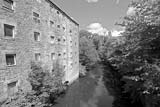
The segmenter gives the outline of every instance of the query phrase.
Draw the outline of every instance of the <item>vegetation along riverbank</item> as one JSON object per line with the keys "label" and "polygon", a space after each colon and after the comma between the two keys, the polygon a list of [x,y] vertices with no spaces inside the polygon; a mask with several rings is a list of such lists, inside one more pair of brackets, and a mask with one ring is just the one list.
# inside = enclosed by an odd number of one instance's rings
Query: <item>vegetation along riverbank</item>
{"label": "vegetation along riverbank", "polygon": [[[118,80],[121,82],[119,87],[123,95],[128,95],[130,100],[131,104],[137,104],[136,107],[158,107],[160,103],[160,64],[159,65],[160,59],[160,28],[160,21],[159,16],[160,14],[159,9],[160,2],[157,0],[152,1],[144,0],[139,1],[135,1],[130,4],[130,7],[134,8],[135,10],[134,14],[132,15],[125,16],[123,21],[119,23],[119,25],[125,27],[125,31],[121,34],[124,36],[116,37],[112,37],[109,35],[104,37],[96,34],[91,34],[85,31],[80,31],[80,36],[83,41],[79,46],[84,48],[80,52],[80,60],[83,66],[84,65],[90,66],[94,61],[102,62],[105,65],[109,63],[114,70],[111,70],[112,73],[116,73],[118,76]],[[84,62],[83,59],[87,59]]]}
{"label": "vegetation along riverbank", "polygon": [[[78,80],[77,84],[72,85],[66,98],[64,104],[67,104],[67,101],[75,101],[77,105],[79,103],[79,99],[74,100],[77,94],[77,96],[85,90],[87,100],[91,98],[88,97],[93,97],[94,88],[88,86],[93,84],[93,86],[98,87],[94,84],[96,84],[103,82],[108,92],[114,97],[112,105],[114,107],[159,107],[160,103],[160,16],[160,0],[135,0],[130,3],[129,7],[133,10],[132,14],[126,15],[121,21],[116,24],[124,28],[124,32],[120,36],[116,37],[112,36],[112,32],[108,32],[107,35],[94,34],[86,30],[81,30],[79,33],[79,48],[80,76],[83,83],[82,85]],[[60,65],[54,64],[52,75],[52,78],[49,72],[44,68],[40,65],[33,63],[32,66],[32,70],[29,75],[28,81],[29,81],[32,87],[32,91],[28,93],[24,93],[20,90],[15,96],[10,99],[6,100],[4,107],[23,107],[27,106],[42,107],[51,107],[55,106],[57,99],[65,94],[67,88],[67,84],[62,84],[62,79],[63,75]],[[97,73],[101,77],[93,78],[95,76],[91,72]],[[99,72],[96,68],[100,68],[104,72]],[[82,92],[75,91],[83,87]],[[91,93],[84,89],[88,89],[93,89]],[[85,101],[80,101],[85,107],[86,105]],[[69,95],[73,99],[67,99]],[[74,89],[75,93],[72,94]],[[90,82],[86,81],[90,79]],[[92,78],[88,76],[89,74]],[[92,94],[89,96],[87,94]],[[100,80],[103,78],[103,81]]]}

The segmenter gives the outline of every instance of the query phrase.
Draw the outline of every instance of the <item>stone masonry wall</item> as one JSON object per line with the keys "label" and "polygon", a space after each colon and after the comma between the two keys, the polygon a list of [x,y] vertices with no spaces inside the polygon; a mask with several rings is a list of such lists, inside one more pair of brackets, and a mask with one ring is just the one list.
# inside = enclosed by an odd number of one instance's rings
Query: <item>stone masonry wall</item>
{"label": "stone masonry wall", "polygon": [[[35,61],[35,53],[41,53],[41,60],[46,68],[51,71],[52,69],[52,65],[54,61],[58,60],[64,69],[65,75],[63,81],[72,81],[78,77],[79,73],[79,49],[78,29],[78,25],[74,22],[53,4],[44,0],[14,0],[14,11],[8,9],[4,7],[3,0],[1,0],[0,3],[0,100],[8,97],[8,84],[16,81],[16,89],[20,88],[26,91],[30,90],[31,88],[29,84],[26,80],[29,72],[30,71],[31,61]],[[4,37],[4,24],[7,24],[15,26],[14,34],[14,38],[8,38]],[[6,61],[5,54],[16,54],[16,65],[12,66],[7,66]],[[33,12],[39,13],[40,19],[40,23],[35,23],[33,19]],[[40,41],[34,41],[34,33],[35,31],[40,33]],[[55,58],[53,61],[51,54],[55,52]],[[51,36],[55,37],[53,42]],[[52,26],[50,21],[53,21]]]}

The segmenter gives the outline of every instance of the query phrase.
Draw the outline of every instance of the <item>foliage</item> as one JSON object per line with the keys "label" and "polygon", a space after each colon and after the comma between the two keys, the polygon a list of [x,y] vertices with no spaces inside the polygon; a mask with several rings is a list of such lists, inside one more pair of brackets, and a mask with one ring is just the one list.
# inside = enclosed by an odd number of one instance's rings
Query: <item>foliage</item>
{"label": "foliage", "polygon": [[61,68],[59,64],[57,62],[54,66],[52,72],[47,71],[49,70],[44,70],[41,66],[34,63],[33,62],[31,68],[32,70],[29,75],[28,81],[29,81],[32,87],[32,91],[30,92],[25,93],[21,90],[4,104],[5,106],[6,107],[50,107],[54,105],[57,98],[64,94],[66,87],[63,83],[62,85],[62,79],[63,73]]}
{"label": "foliage", "polygon": [[80,31],[80,47],[78,48],[80,48],[79,52],[80,50],[80,63],[88,68],[95,64],[99,59],[98,53],[94,46],[94,45],[91,39],[90,38],[91,34],[89,32],[85,31],[81,30],[83,31]]}
{"label": "foliage", "polygon": [[86,72],[86,67],[81,65],[80,63],[79,66],[80,72],[79,73],[80,77],[82,77],[86,75],[87,71]]}
{"label": "foliage", "polygon": [[113,56],[115,54],[121,54],[121,49],[119,48],[123,43],[124,45],[125,39],[125,38],[121,36],[119,37],[111,37],[107,38],[105,42],[103,47],[102,48],[99,52],[101,60],[102,61],[104,61],[109,60],[107,59],[111,57],[109,56]]}
{"label": "foliage", "polygon": [[[133,1],[129,6],[135,8],[135,14],[133,15],[126,16],[124,17],[124,21],[120,24],[126,28],[124,34],[123,34],[125,38],[125,43],[117,46],[114,48],[114,52],[111,54],[109,59],[110,63],[118,69],[120,74],[123,75],[123,79],[121,80],[125,82],[124,88],[125,92],[125,93],[129,93],[134,103],[138,100],[144,103],[148,103],[145,105],[156,106],[160,103],[159,96],[160,98],[160,81],[159,83],[160,75],[160,64],[159,66],[160,60],[160,53],[159,55],[160,49],[160,17],[159,19],[160,13],[160,1],[158,0],[140,0],[138,1]],[[150,99],[152,101],[148,102],[141,99],[144,98],[144,95],[146,99]],[[115,53],[118,51],[119,55]]]}
{"label": "foliage", "polygon": [[101,59],[104,54],[105,45],[106,43],[109,39],[109,37],[107,36],[101,36],[97,34],[93,34],[95,35],[92,35],[91,40],[92,40],[96,50],[97,50],[100,60],[103,60]]}

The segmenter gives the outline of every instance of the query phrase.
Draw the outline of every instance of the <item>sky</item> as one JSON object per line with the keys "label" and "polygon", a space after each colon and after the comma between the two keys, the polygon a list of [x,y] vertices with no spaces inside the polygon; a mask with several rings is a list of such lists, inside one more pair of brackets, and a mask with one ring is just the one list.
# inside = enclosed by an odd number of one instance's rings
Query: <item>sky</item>
{"label": "sky", "polygon": [[116,33],[118,33],[117,31],[123,30],[120,27],[115,25],[115,23],[119,21],[126,15],[128,10],[128,6],[131,0],[53,0],[55,3],[57,5],[63,10],[71,17],[80,24],[80,29],[89,29],[87,30],[93,33],[98,33],[103,34],[107,32],[108,31],[112,31]]}

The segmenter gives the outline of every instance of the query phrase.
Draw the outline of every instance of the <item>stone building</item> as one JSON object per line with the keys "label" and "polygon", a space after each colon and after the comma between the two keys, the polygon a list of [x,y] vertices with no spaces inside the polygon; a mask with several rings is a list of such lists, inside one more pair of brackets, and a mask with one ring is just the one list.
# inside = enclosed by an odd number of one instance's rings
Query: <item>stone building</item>
{"label": "stone building", "polygon": [[79,75],[79,27],[78,23],[71,18],[57,6],[53,2],[53,0],[0,0],[0,100],[8,97],[16,92],[18,87],[20,87],[25,90],[28,90],[29,85],[26,79],[31,67],[31,61],[41,61],[44,65],[48,67],[49,70],[52,70],[52,66],[53,62],[58,61],[64,67],[64,71],[65,75],[63,79],[65,81],[73,82]]}

